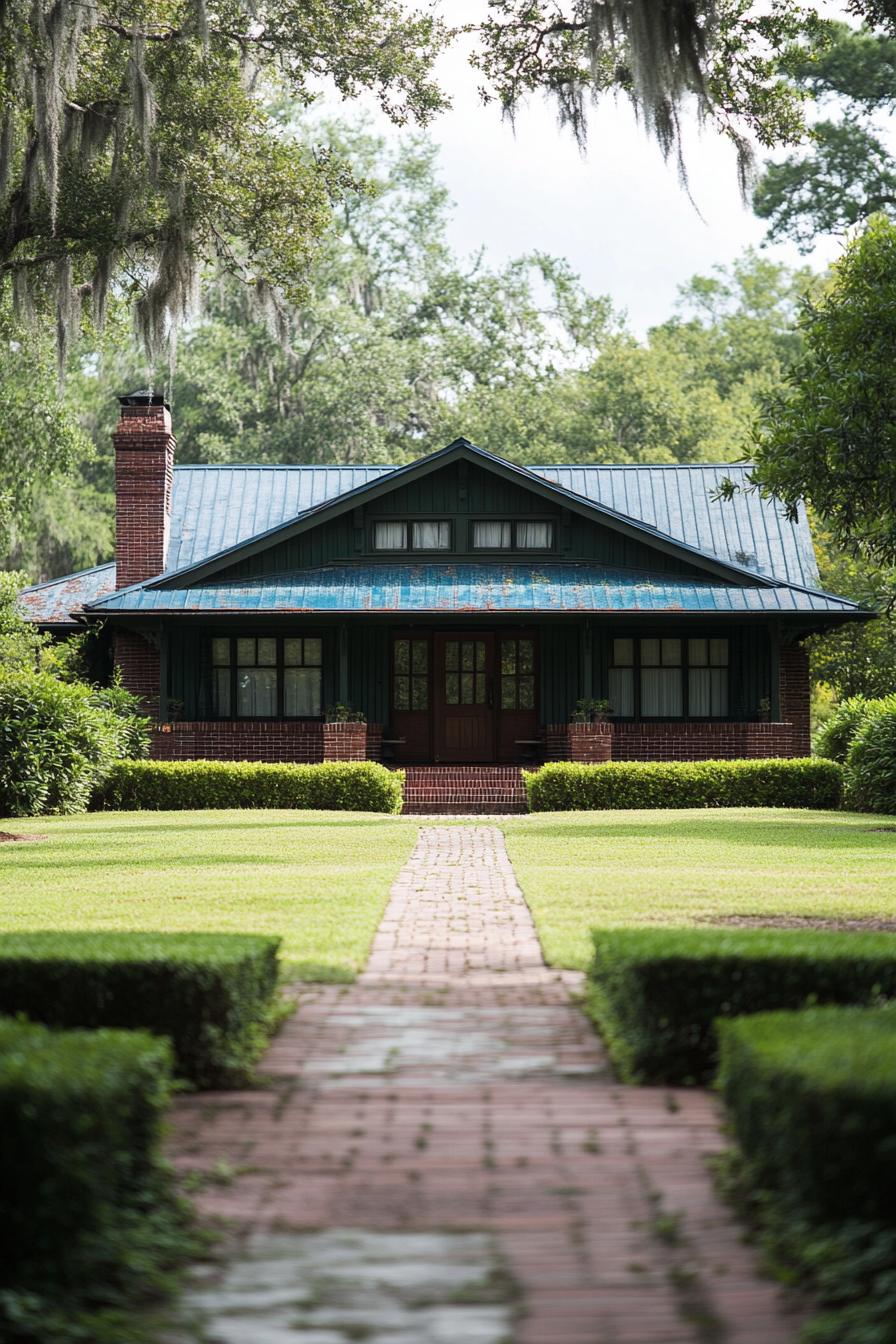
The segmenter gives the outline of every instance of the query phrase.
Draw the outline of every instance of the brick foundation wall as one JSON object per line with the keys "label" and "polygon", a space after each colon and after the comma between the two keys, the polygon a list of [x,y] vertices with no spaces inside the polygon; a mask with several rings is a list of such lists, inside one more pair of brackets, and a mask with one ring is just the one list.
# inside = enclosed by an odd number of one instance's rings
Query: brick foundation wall
{"label": "brick foundation wall", "polygon": [[155,729],[152,736],[151,755],[156,760],[181,760],[202,759],[313,763],[329,760],[355,760],[378,759],[383,729],[381,725],[347,724],[326,724],[308,721],[269,721],[224,720],[214,721],[175,722]]}
{"label": "brick foundation wall", "polygon": [[318,722],[254,721],[216,721],[177,722],[155,730],[152,735],[151,756],[158,760],[184,760],[201,759],[315,763],[324,760],[323,725]]}
{"label": "brick foundation wall", "polygon": [[687,760],[790,757],[807,753],[800,746],[792,724],[787,722],[695,723],[624,723],[615,725],[612,754],[613,760]]}
{"label": "brick foundation wall", "polygon": [[114,658],[116,667],[121,671],[122,683],[127,690],[149,702],[148,708],[157,716],[158,697],[160,689],[160,661],[158,649],[139,633],[118,630],[114,637]]}
{"label": "brick foundation wall", "polygon": [[792,731],[793,756],[806,756],[810,754],[811,746],[809,661],[807,651],[800,645],[790,645],[781,648],[779,658],[780,718],[790,723]]}
{"label": "brick foundation wall", "polygon": [[173,475],[175,440],[171,431],[170,411],[165,405],[122,405],[119,422],[113,437],[115,452],[116,537],[116,585],[118,589],[155,576],[164,570],[167,551]]}

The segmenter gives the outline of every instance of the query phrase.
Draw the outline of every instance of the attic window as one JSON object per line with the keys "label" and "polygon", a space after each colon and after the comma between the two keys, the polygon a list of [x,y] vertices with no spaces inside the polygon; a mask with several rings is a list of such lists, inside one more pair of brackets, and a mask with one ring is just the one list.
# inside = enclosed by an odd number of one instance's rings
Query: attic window
{"label": "attic window", "polygon": [[508,550],[527,551],[552,549],[554,542],[554,524],[550,521],[538,520],[526,521],[490,520],[486,521],[474,521],[472,525],[472,547],[476,550]]}
{"label": "attic window", "polygon": [[373,529],[373,546],[375,550],[388,551],[435,551],[451,549],[451,525],[449,520],[423,520],[410,522],[375,521]]}

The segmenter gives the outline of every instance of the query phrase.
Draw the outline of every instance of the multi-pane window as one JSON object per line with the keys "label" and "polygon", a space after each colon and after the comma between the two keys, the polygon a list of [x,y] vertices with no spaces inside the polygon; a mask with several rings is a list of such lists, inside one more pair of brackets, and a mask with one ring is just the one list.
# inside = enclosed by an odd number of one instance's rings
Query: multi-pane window
{"label": "multi-pane window", "polygon": [[478,550],[549,550],[553,547],[554,525],[549,521],[523,521],[495,520],[483,521],[477,520],[472,523],[472,547]]}
{"label": "multi-pane window", "polygon": [[277,713],[277,638],[263,638],[247,637],[236,639],[237,667],[237,716],[242,717],[275,717]]}
{"label": "multi-pane window", "polygon": [[613,715],[622,718],[634,718],[635,710],[635,640],[630,638],[618,638],[613,640],[612,663],[609,670],[608,695]]}
{"label": "multi-pane window", "polygon": [[710,718],[727,716],[729,707],[729,643],[727,639],[703,638],[690,639],[650,637],[642,639],[618,638],[613,640],[608,683],[608,697],[615,717],[670,718]]}
{"label": "multi-pane window", "polygon": [[321,712],[322,642],[319,637],[215,637],[211,642],[213,713],[220,718],[238,717],[242,718],[317,717]]}
{"label": "multi-pane window", "polygon": [[318,717],[321,712],[321,688],[322,642],[320,638],[285,637],[283,641],[283,712],[286,717]]}
{"label": "multi-pane window", "polygon": [[231,715],[231,639],[225,637],[212,639],[212,693],[214,712],[217,717],[228,719]]}
{"label": "multi-pane window", "polygon": [[728,713],[728,676],[729,648],[727,639],[709,638],[688,639],[688,698],[690,715],[697,717],[725,717]]}
{"label": "multi-pane window", "polygon": [[429,643],[427,639],[398,638],[393,641],[393,709],[403,711],[426,711],[429,707]]}
{"label": "multi-pane window", "polygon": [[534,646],[532,639],[501,639],[500,650],[501,692],[501,708],[507,710],[533,710],[535,705]]}
{"label": "multi-pane window", "polygon": [[682,640],[674,638],[649,638],[640,640],[641,671],[640,680],[642,717],[681,717],[683,712],[682,659]]}
{"label": "multi-pane window", "polygon": [[447,640],[444,646],[444,697],[446,705],[485,705],[487,698],[486,656],[486,641],[475,640]]}
{"label": "multi-pane window", "polygon": [[438,551],[451,549],[451,525],[449,520],[426,520],[409,523],[405,521],[376,521],[373,526],[373,545],[375,550],[398,551],[411,549],[415,551]]}

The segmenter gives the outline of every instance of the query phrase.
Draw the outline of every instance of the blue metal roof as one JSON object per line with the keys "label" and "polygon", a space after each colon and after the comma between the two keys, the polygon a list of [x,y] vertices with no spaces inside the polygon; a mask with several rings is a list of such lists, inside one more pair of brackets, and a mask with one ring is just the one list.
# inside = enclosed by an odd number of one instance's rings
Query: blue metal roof
{"label": "blue metal roof", "polygon": [[[529,467],[532,472],[587,500],[612,509],[725,562],[738,564],[769,577],[812,587],[819,580],[811,536],[804,511],[792,523],[778,506],[754,493],[740,492],[730,501],[714,501],[712,497],[726,476],[742,484],[749,468],[742,466],[552,466]],[[293,520],[305,512],[395,471],[396,466],[188,466],[175,468],[167,572],[179,570]]]}
{"label": "blue metal roof", "polygon": [[94,602],[115,591],[115,563],[111,562],[58,579],[45,582],[25,589],[19,596],[19,605],[26,617],[40,625],[69,625],[74,624],[72,614],[86,604]]}
{"label": "blue metal roof", "polygon": [[313,508],[396,470],[395,466],[273,466],[177,466],[174,472],[170,536],[167,571],[174,571],[205,559],[293,519]]}
{"label": "blue metal roof", "polygon": [[340,565],[240,581],[206,582],[190,588],[134,588],[99,601],[97,611],[126,610],[133,613],[206,612],[336,613],[341,612],[574,612],[719,613],[856,613],[856,604],[826,594],[784,585],[754,588],[576,563],[495,563],[487,564],[387,564]]}

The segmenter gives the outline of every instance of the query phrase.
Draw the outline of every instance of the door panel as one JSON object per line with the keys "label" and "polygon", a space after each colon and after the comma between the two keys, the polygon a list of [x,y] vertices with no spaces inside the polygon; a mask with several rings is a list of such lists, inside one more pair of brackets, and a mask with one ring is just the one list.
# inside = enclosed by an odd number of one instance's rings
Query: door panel
{"label": "door panel", "polygon": [[494,654],[494,638],[493,634],[450,634],[435,635],[435,757],[437,761],[488,762],[495,759]]}
{"label": "door panel", "polygon": [[501,763],[531,760],[535,757],[537,749],[523,744],[533,742],[538,736],[538,649],[537,632],[533,630],[514,630],[498,635],[496,646],[497,699],[499,704],[497,758]]}
{"label": "door panel", "polygon": [[398,740],[393,748],[397,762],[427,762],[431,756],[432,682],[432,661],[431,638],[428,633],[417,630],[396,631],[391,640],[390,713],[390,727],[392,736]]}

